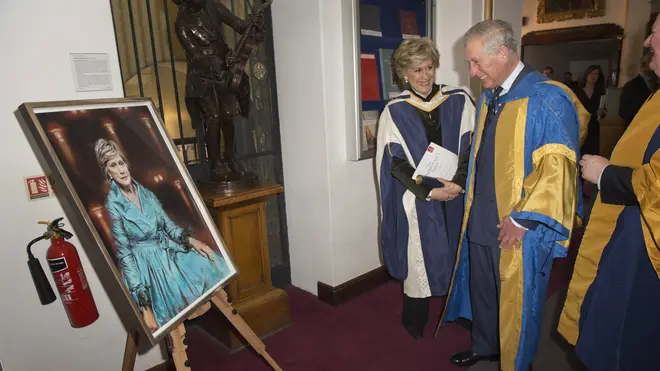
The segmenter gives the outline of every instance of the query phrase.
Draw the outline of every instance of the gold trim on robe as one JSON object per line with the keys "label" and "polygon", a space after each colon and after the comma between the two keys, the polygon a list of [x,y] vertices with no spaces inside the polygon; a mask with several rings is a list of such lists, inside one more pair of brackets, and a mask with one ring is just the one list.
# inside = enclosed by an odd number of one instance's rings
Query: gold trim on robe
{"label": "gold trim on robe", "polygon": [[[494,181],[499,220],[503,220],[507,216],[504,212],[511,210],[521,199],[523,183],[525,179],[524,174],[525,132],[527,117],[528,98],[506,103],[498,119],[495,141],[495,177]],[[501,359],[501,367],[505,370],[514,370],[522,326],[523,298],[524,285],[522,248],[501,249],[499,267],[501,284],[499,313],[508,313],[499,316]]]}
{"label": "gold trim on robe", "polygon": [[[576,158],[576,153],[563,144],[551,143],[540,147],[532,153],[532,161],[534,170],[541,170],[532,172],[525,181],[524,187],[525,195],[534,194],[532,198],[524,200],[513,208],[518,212],[522,211],[533,212],[545,215],[551,215],[564,226],[571,226],[575,221],[575,226],[581,226],[582,220],[576,215],[577,201],[577,195],[575,191],[578,176]],[[568,249],[573,230],[569,228],[569,238],[558,243]],[[541,181],[538,177],[538,173],[551,174],[556,174],[556,177],[546,177]],[[549,201],[551,200],[562,200],[561,204]]]}
{"label": "gold trim on robe", "polygon": [[[660,277],[660,250],[658,250],[659,235],[654,233],[660,225],[660,215],[656,214],[660,204],[660,179],[652,170],[660,168],[660,150],[651,159],[651,164],[641,165],[649,143],[660,122],[660,94],[656,94],[644,104],[617,144],[611,156],[611,163],[618,166],[626,166],[634,169],[632,181],[635,193],[640,203],[642,226],[647,250],[653,266]],[[586,294],[596,277],[602,254],[611,237],[624,206],[620,205],[603,204],[598,193],[579,251],[564,307],[559,322],[558,330],[570,344],[576,344],[579,334],[580,310]]]}
{"label": "gold trim on robe", "polygon": [[426,112],[431,112],[443,103],[450,95],[443,96],[439,100],[435,101],[437,95],[443,93],[440,91],[428,102],[424,102],[422,101],[411,93],[411,98],[403,99],[408,103],[415,107],[420,109]]}
{"label": "gold trim on robe", "polygon": [[[472,167],[469,178],[469,182],[466,186],[465,210],[462,222],[458,248],[456,256],[459,257],[463,247],[462,241],[464,240],[467,229],[468,218],[471,208],[474,196],[474,167]],[[484,100],[481,106],[478,124],[472,138],[472,144],[475,148],[479,148],[480,145],[486,117],[488,112],[488,107]],[[440,319],[437,325],[434,336],[436,336],[441,327],[445,312],[444,309]],[[453,274],[449,286],[448,298],[454,286],[455,274]],[[476,161],[477,151],[472,151],[472,162]],[[457,257],[453,270],[455,273],[459,264],[459,259]]]}
{"label": "gold trim on robe", "polygon": [[581,147],[584,143],[586,139],[588,132],[588,124],[590,120],[591,115],[582,104],[576,94],[568,87],[564,84],[553,80],[549,80],[544,83],[555,85],[563,89],[569,96],[574,104],[577,111],[580,124],[580,133],[579,146]]}

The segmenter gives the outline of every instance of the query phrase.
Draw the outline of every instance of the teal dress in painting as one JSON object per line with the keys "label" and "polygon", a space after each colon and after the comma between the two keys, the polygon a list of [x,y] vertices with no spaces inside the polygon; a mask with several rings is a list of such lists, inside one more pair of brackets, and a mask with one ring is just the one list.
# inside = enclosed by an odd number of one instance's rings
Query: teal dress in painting
{"label": "teal dress in painting", "polygon": [[187,247],[186,242],[188,234],[168,217],[154,193],[135,182],[142,211],[131,201],[123,195],[115,181],[111,181],[110,190],[105,205],[111,219],[111,232],[115,241],[117,262],[122,273],[123,280],[139,307],[150,306],[154,314],[159,327],[164,325],[198,298],[230,273],[225,261],[220,255],[214,252],[214,262]]}

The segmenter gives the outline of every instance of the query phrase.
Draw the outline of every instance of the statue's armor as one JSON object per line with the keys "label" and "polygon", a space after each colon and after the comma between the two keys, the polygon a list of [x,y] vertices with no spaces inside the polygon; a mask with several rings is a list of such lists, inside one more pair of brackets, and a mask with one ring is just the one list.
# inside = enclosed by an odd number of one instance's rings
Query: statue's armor
{"label": "statue's armor", "polygon": [[[216,115],[223,119],[228,119],[238,114],[248,118],[250,103],[250,92],[249,79],[244,72],[238,92],[227,92],[226,87],[227,78],[230,78],[226,59],[231,51],[227,44],[224,34],[223,23],[234,24],[239,20],[226,7],[215,5],[213,1],[207,1],[205,8],[195,14],[187,8],[183,8],[176,20],[177,26],[182,28],[184,32],[179,33],[180,40],[186,50],[188,61],[186,88],[186,98],[196,100],[202,110],[204,117],[211,118]],[[216,99],[207,99],[214,96]],[[210,108],[209,105],[218,105]]]}

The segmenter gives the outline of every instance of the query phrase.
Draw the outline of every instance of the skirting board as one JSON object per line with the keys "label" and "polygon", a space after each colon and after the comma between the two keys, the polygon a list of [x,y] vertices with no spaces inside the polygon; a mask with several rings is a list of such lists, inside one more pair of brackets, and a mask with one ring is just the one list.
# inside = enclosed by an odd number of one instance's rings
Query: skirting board
{"label": "skirting board", "polygon": [[326,284],[319,281],[317,285],[318,295],[318,299],[326,303],[334,306],[343,304],[385,283],[392,278],[388,273],[385,267],[382,266],[335,287]]}

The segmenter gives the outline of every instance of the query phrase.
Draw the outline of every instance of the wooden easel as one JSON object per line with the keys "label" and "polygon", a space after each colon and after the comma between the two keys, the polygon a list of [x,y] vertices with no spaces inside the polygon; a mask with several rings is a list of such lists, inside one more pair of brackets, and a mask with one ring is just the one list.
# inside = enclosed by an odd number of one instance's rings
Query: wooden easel
{"label": "wooden easel", "polygon": [[[212,304],[221,311],[224,315],[257,353],[262,356],[275,371],[283,371],[266,351],[265,345],[261,340],[239,315],[229,302],[227,294],[223,289],[218,289],[211,297],[210,301],[201,306],[198,310],[188,317],[188,320],[201,316],[209,310]],[[186,332],[184,323],[181,323],[170,332],[169,336],[168,347],[173,359],[175,367],[177,371],[186,371],[191,369],[188,360],[186,351],[185,336]],[[134,371],[134,367],[138,348],[138,333],[129,333],[127,337],[122,367],[122,371]]]}

